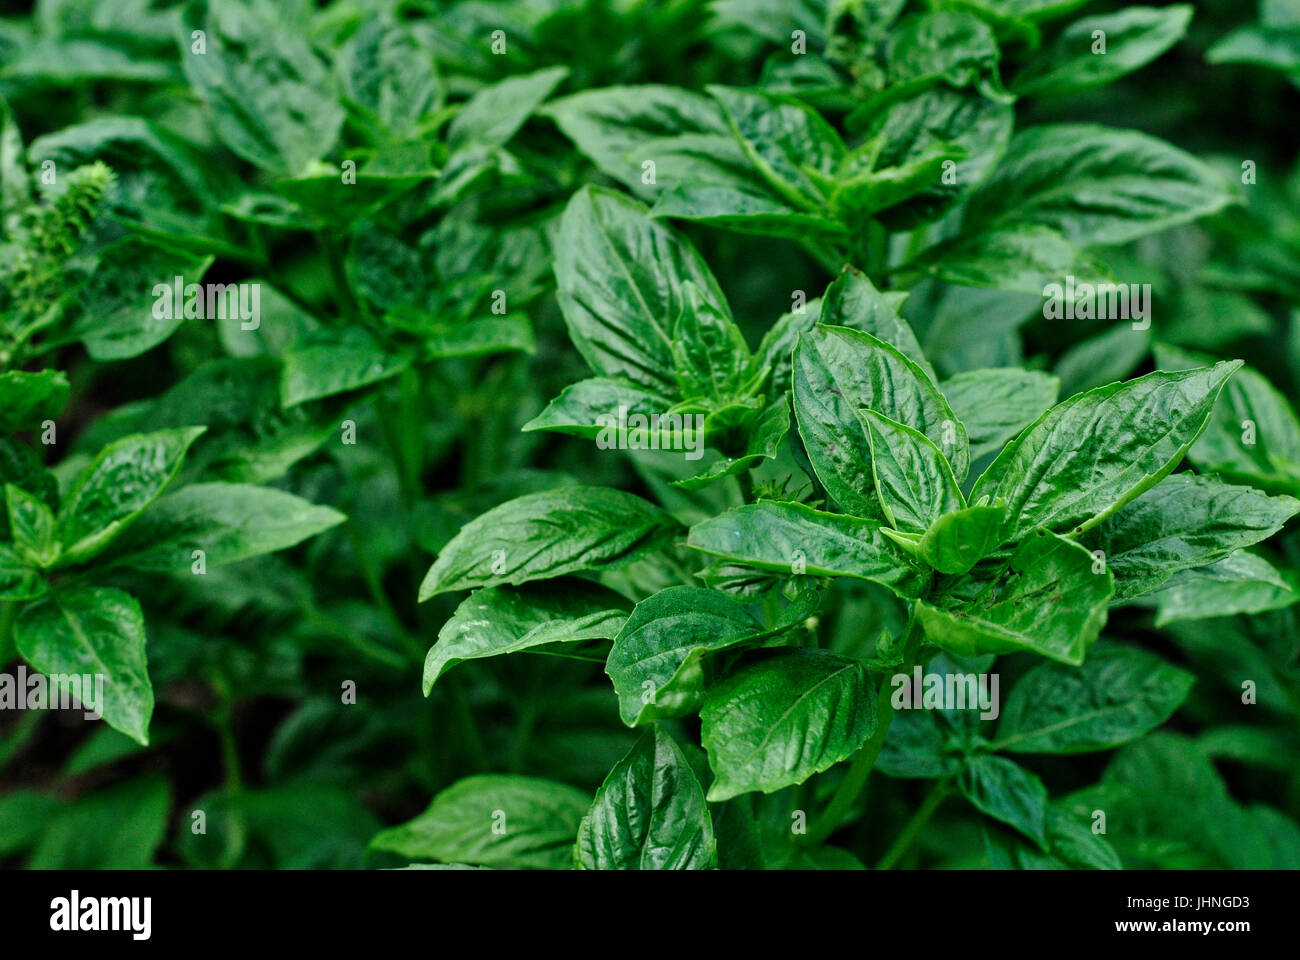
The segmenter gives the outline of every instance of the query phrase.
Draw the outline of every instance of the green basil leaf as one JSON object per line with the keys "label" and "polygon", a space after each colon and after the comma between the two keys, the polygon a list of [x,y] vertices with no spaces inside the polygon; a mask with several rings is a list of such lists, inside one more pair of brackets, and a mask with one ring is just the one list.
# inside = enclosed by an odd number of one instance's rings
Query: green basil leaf
{"label": "green basil leaf", "polygon": [[422,332],[423,348],[426,356],[433,358],[473,357],[514,351],[532,354],[535,350],[535,340],[531,321],[524,314],[511,314],[504,316],[482,317],[467,323],[434,324]]}
{"label": "green basil leaf", "polygon": [[4,493],[10,530],[15,548],[25,562],[38,568],[48,568],[57,561],[61,548],[57,533],[57,526],[54,513],[44,501],[13,484],[4,484]]}
{"label": "green basil leaf", "polygon": [[568,67],[559,66],[540,70],[529,75],[508,77],[479,91],[465,104],[448,129],[447,146],[452,153],[473,145],[499,147],[509,141],[524,123],[569,73]]}
{"label": "green basil leaf", "polygon": [[1012,827],[1031,839],[1044,851],[1049,850],[1047,824],[1048,791],[1038,777],[1012,761],[997,756],[975,755],[967,758],[958,778],[958,786],[963,795],[982,813]]}
{"label": "green basil leaf", "polygon": [[1163,724],[1186,699],[1195,680],[1192,675],[1144,651],[1120,646],[1094,651],[1079,668],[1049,662],[1033,668],[1014,687],[1003,710],[993,749],[1024,753],[1072,754],[1110,749],[1136,739]]}
{"label": "green basil leaf", "polygon": [[1289,74],[1300,73],[1300,31],[1294,24],[1275,26],[1262,23],[1242,25],[1215,43],[1206,53],[1206,61],[1212,63],[1243,63],[1280,70]]}
{"label": "green basil leaf", "polygon": [[917,613],[928,640],[946,651],[961,656],[1029,650],[1063,663],[1080,664],[1105,623],[1114,580],[1104,567],[1097,573],[1092,554],[1074,542],[1040,529],[1024,539],[1005,567],[974,571],[951,583],[933,604],[919,601]]}
{"label": "green basil leaf", "polygon": [[770,792],[797,784],[855,754],[876,728],[876,691],[862,663],[823,650],[803,649],[781,652],[745,668],[710,689],[701,711],[702,740],[716,777],[707,797],[713,803],[750,791]]}
{"label": "green basil leaf", "polygon": [[742,506],[691,527],[686,545],[708,554],[785,575],[846,576],[878,582],[904,595],[914,595],[926,583],[926,573],[913,561],[908,552],[883,534],[880,522],[818,511],[803,504],[765,500]]}
{"label": "green basil leaf", "polygon": [[90,675],[103,678],[102,704],[83,703],[88,710],[93,705],[109,725],[142,744],[148,744],[148,728],[155,700],[147,669],[144,624],[139,605],[134,597],[117,588],[77,586],[64,589],[23,609],[14,628],[16,649],[33,667],[47,674]]}
{"label": "green basil leaf", "polygon": [[1100,334],[1080,341],[1067,349],[1055,366],[1055,374],[1060,378],[1062,394],[1068,396],[1128,378],[1146,357],[1150,349],[1150,335],[1148,331],[1135,329],[1128,323],[1119,323]]}
{"label": "green basil leaf", "polygon": [[627,380],[661,394],[675,394],[672,351],[672,326],[684,310],[684,283],[692,281],[707,302],[724,315],[729,316],[725,298],[706,264],[685,240],[647,216],[645,208],[633,200],[607,190],[586,186],[572,197],[564,214],[555,248],[559,303],[575,346],[598,375]]}
{"label": "green basil leaf", "polygon": [[904,779],[934,779],[957,771],[958,758],[945,750],[948,738],[934,711],[920,709],[907,710],[896,707],[883,746],[876,762],[876,768],[889,777]]}
{"label": "green basil leaf", "polygon": [[[1162,8],[1130,7],[1114,13],[1083,18],[1069,25],[1050,46],[1038,52],[1016,76],[1011,86],[1017,94],[1040,96],[1066,94],[1108,83],[1143,66],[1162,54],[1184,37],[1193,14],[1193,7],[1187,3]],[[1102,46],[1099,50],[1096,31],[1102,31]]]}
{"label": "green basil leaf", "polygon": [[[648,84],[632,86],[617,86],[585,91],[548,103],[540,112],[550,117],[599,170],[640,194],[659,195],[682,183],[758,186],[749,170],[749,161],[735,138],[718,104],[705,96],[676,87]],[[655,162],[655,187],[651,187],[642,181],[647,159]]]}
{"label": "green basil leaf", "polygon": [[45,582],[38,571],[34,569],[18,553],[9,543],[0,543],[0,602],[5,603],[33,599],[43,596],[47,589]]}
{"label": "green basil leaf", "polygon": [[35,870],[147,870],[154,864],[154,857],[166,838],[173,797],[167,779],[159,773],[148,773],[84,794],[55,812],[55,816],[32,851],[28,866]]}
{"label": "green basil leaf", "polygon": [[842,237],[845,233],[845,227],[819,213],[812,213],[790,206],[784,201],[745,185],[682,182],[662,195],[651,211],[652,217],[691,220],[742,233],[802,240],[820,234]]}
{"label": "green basil leaf", "polygon": [[931,567],[944,574],[963,574],[970,570],[1002,542],[1001,534],[1005,520],[1005,508],[999,506],[974,506],[952,511],[936,518],[925,532],[919,543],[919,555]]}
{"label": "green basil leaf", "polygon": [[[991,172],[1010,140],[1014,123],[1014,108],[1007,102],[989,100],[974,92],[940,87],[922,91],[871,116],[867,148],[875,153],[873,170],[906,169],[920,159],[949,154],[954,161],[947,177],[934,177],[927,189],[900,204],[881,211],[878,219],[892,230],[909,230],[937,220]],[[853,112],[846,122],[852,130],[863,121],[863,113]]]}
{"label": "green basil leaf", "polygon": [[750,352],[742,333],[731,317],[713,306],[689,280],[682,291],[683,309],[676,322],[672,345],[675,374],[682,398],[702,397],[716,401],[725,401],[737,394],[750,360]]}
{"label": "green basil leaf", "polygon": [[[59,498],[58,482],[52,472],[45,467],[38,456],[26,445],[15,437],[0,435],[0,484],[11,483],[35,495],[52,509],[58,510]],[[7,538],[10,534],[7,513],[0,511],[0,535]]]}
{"label": "green basil leaf", "polygon": [[769,370],[767,381],[771,396],[786,392],[790,389],[794,350],[800,334],[815,327],[820,319],[821,299],[814,299],[781,316],[765,333],[753,360],[754,371]]}
{"label": "green basil leaf", "polygon": [[711,818],[700,782],[673,739],[658,726],[642,735],[630,752],[613,768],[597,792],[596,797],[580,826],[574,855],[579,869],[651,869],[656,870],[711,869],[717,866],[717,853]]}
{"label": "green basil leaf", "polygon": [[0,431],[11,432],[38,427],[45,419],[53,419],[63,412],[70,395],[70,384],[62,371],[47,370],[38,372],[11,371],[0,374]]}
{"label": "green basil leaf", "polygon": [[819,322],[826,325],[847,327],[862,331],[892,346],[923,371],[932,383],[937,383],[938,379],[909,324],[904,320],[886,297],[878,291],[865,274],[850,266],[827,288],[822,302]]}
{"label": "green basil leaf", "polygon": [[823,182],[832,176],[846,152],[840,136],[820,114],[793,97],[778,96],[713,85],[706,89],[722,107],[729,123],[754,167],[774,190],[796,209],[817,209],[823,203]]}
{"label": "green basil leaf", "polygon": [[1070,398],[1045,413],[1004,450],[974,485],[969,499],[975,503],[985,496],[1006,502],[1010,516],[1005,537],[1014,542],[1035,527],[1077,533],[1089,529],[1159,482],[1175,467],[1208,424],[1216,400],[1228,377],[1240,367],[1240,362],[1223,362],[1212,367],[1177,373],[1157,371],[1133,381],[1111,384]]}
{"label": "green basil leaf", "polygon": [[[266,14],[275,7],[269,5],[249,6],[229,0],[198,0],[184,9],[179,37],[181,61],[192,89],[207,105],[215,132],[234,153],[263,169],[281,176],[297,176],[334,148],[344,117],[331,74],[313,50],[306,35],[286,21],[274,21]],[[193,50],[193,32],[200,29],[207,48],[202,53]]]}
{"label": "green basil leaf", "polygon": [[351,103],[396,138],[413,132],[443,105],[443,88],[435,64],[435,48],[423,25],[400,21],[388,16],[379,16],[365,20],[340,53],[339,68],[344,91]]}
{"label": "green basil leaf", "polygon": [[1116,600],[1130,599],[1158,588],[1179,571],[1211,564],[1241,548],[1264,540],[1278,532],[1300,509],[1300,501],[1287,497],[1271,497],[1247,487],[1229,485],[1211,477],[1183,473],[1170,475],[1089,532],[1082,541],[1091,551],[1101,550],[1105,562],[1116,578]]}
{"label": "green basil leaf", "polygon": [[940,516],[966,507],[950,466],[940,450],[925,436],[870,410],[863,410],[859,414],[865,424],[872,449],[872,467],[874,484],[886,519],[893,527],[905,533],[924,534]]}
{"label": "green basil leaf", "polygon": [[1000,53],[992,30],[978,18],[964,11],[942,9],[907,17],[892,31],[884,49],[890,84],[916,84],[920,82],[941,80],[954,87],[968,86],[982,80],[989,81],[990,90],[995,91],[1001,86],[997,71]]}
{"label": "green basil leaf", "polygon": [[985,230],[973,229],[954,240],[937,245],[924,252],[913,265],[915,269],[948,283],[965,286],[988,287],[1041,295],[1045,286],[1065,276],[1074,276],[1082,282],[1101,283],[1110,281],[1111,277],[1104,265],[1082,250],[1055,228],[1038,224],[1004,223]]}
{"label": "green basil leaf", "polygon": [[[1288,399],[1257,371],[1245,366],[1229,382],[1207,428],[1188,453],[1189,459],[1203,470],[1218,472],[1229,478],[1279,492],[1300,492],[1300,421]],[[1181,370],[1211,361],[1198,354],[1192,354],[1158,343],[1155,349],[1157,365],[1162,369]]]}
{"label": "green basil leaf", "polygon": [[964,231],[976,234],[1003,224],[1047,226],[1061,232],[1069,242],[1079,246],[1122,243],[1220,210],[1233,199],[1226,181],[1207,165],[1171,145],[1141,133],[1090,124],[1056,124],[1031,127],[1016,134],[996,171],[976,190],[967,207]]}
{"label": "green basil leaf", "polygon": [[858,410],[870,409],[926,435],[950,460],[956,477],[964,477],[968,467],[968,446],[964,428],[928,375],[894,347],[862,331],[821,325],[801,335],[794,353],[793,383],[795,412],[811,465],[829,494],[844,510],[870,517],[879,514],[872,492],[870,440]]}
{"label": "green basil leaf", "polygon": [[21,132],[15,122],[9,105],[0,99],[0,236],[9,236],[11,221],[18,209],[30,201],[30,187]]}
{"label": "green basil leaf", "polygon": [[162,430],[147,434],[131,435],[106,446],[72,483],[63,501],[59,514],[59,534],[64,547],[60,563],[81,562],[100,552],[158,498],[179,470],[189,447],[207,428],[194,427]]}
{"label": "green basil leaf", "polygon": [[986,828],[986,846],[993,869],[1039,870],[1044,869],[1080,869],[1119,870],[1123,866],[1119,856],[1106,838],[1093,832],[1090,821],[1053,803],[1047,807],[1046,830],[1050,853],[1045,853],[1025,841],[1018,833],[989,824]]}
{"label": "green basil leaf", "polygon": [[[661,395],[624,381],[604,378],[591,378],[569,385],[539,414],[523,426],[523,431],[552,430],[589,438],[596,438],[603,435],[623,446],[629,446],[630,437],[644,438],[648,447],[650,441],[648,424],[652,415],[664,415],[672,405],[672,401]],[[636,429],[634,425],[641,421],[633,418],[645,418],[646,430]],[[624,411],[623,423],[618,422],[619,411]]]}
{"label": "green basil leaf", "polygon": [[1057,398],[1059,383],[1056,377],[1041,372],[1011,368],[991,368],[960,373],[940,384],[941,388],[953,410],[966,428],[971,446],[971,461],[999,451],[1011,440],[1053,406]]}
{"label": "green basil leaf", "polygon": [[189,484],[180,490],[163,497],[144,514],[120,544],[114,562],[144,570],[171,570],[192,569],[196,561],[195,551],[201,551],[204,568],[238,562],[259,555],[286,549],[346,521],[345,515],[327,506],[318,506],[283,490],[246,484],[224,483]]}
{"label": "green basil leaf", "polygon": [[509,868],[562,869],[571,865],[573,839],[589,802],[588,794],[566,785],[534,777],[485,774],[463,778],[436,795],[427,810],[407,823],[380,832],[371,840],[370,849],[394,853],[415,860],[429,860]]}
{"label": "green basil leaf", "polygon": [[[787,618],[773,628],[764,627],[743,605],[716,591],[692,586],[668,587],[639,603],[616,637],[605,668],[618,694],[622,721],[632,726],[690,712],[698,706],[705,686],[704,659],[708,653],[759,641],[791,625]],[[805,611],[802,605],[795,605],[797,616]]]}
{"label": "green basil leaf", "polygon": [[529,494],[506,502],[471,521],[446,545],[424,579],[419,592],[420,601],[448,591],[548,579],[581,570],[606,568],[629,562],[639,553],[656,548],[678,528],[671,515],[637,496],[609,488],[593,487],[570,487]]}
{"label": "green basil leaf", "polygon": [[450,668],[464,661],[518,652],[544,645],[595,639],[610,639],[617,635],[628,615],[627,601],[614,592],[596,584],[575,580],[514,588],[492,587],[474,592],[459,605],[440,631],[424,662],[423,691],[427,697],[438,678]]}
{"label": "green basil leaf", "polygon": [[285,351],[283,376],[281,382],[281,403],[287,408],[310,401],[353,390],[391,378],[409,366],[412,359],[409,354],[391,352],[362,327],[350,327],[341,329],[324,329],[311,332],[296,342]]}
{"label": "green basil leaf", "polygon": [[686,490],[701,489],[716,480],[741,473],[764,459],[775,459],[779,455],[790,426],[790,407],[786,394],[781,394],[777,400],[765,408],[753,422],[748,430],[743,454],[734,458],[720,456],[715,462],[695,476],[673,482],[673,486]]}
{"label": "green basil leaf", "polygon": [[[203,285],[202,279],[214,258],[189,257],[131,236],[107,248],[94,272],[78,295],[80,315],[71,332],[81,338],[92,358],[101,361],[127,359],[148,351],[171,336],[187,317],[196,316],[215,323],[218,313],[239,316],[240,292],[238,284]],[[182,278],[182,292],[177,296],[174,286],[174,277]],[[184,292],[184,286],[197,285],[193,297]]]}
{"label": "green basil leaf", "polygon": [[1153,595],[1157,605],[1156,627],[1161,627],[1179,621],[1257,613],[1288,607],[1300,600],[1293,578],[1286,576],[1261,556],[1244,551],[1239,551],[1212,564],[1178,572],[1169,579],[1163,589]]}

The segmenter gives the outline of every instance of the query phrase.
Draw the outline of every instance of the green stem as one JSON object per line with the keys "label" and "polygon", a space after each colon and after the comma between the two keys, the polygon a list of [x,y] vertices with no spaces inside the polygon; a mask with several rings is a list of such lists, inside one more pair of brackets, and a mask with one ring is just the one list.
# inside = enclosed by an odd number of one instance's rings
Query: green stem
{"label": "green stem", "polygon": [[220,698],[220,704],[212,716],[212,723],[218,735],[225,776],[226,789],[232,796],[242,793],[244,782],[239,757],[237,740],[233,729],[232,708],[232,695],[224,677],[216,676],[212,682]]}
{"label": "green stem", "polygon": [[950,775],[936,781],[918,809],[914,813],[889,849],[877,863],[876,870],[890,870],[908,849],[948,795],[952,779]]}
{"label": "green stem", "polygon": [[354,319],[358,313],[358,308],[347,279],[343,250],[334,236],[327,230],[321,230],[316,233],[317,239],[327,264],[341,315],[348,319]]}
{"label": "green stem", "polygon": [[[812,825],[804,839],[805,844],[814,846],[825,842],[840,825],[861,794],[866,785],[885,740],[893,718],[892,689],[888,683],[882,682],[878,691],[877,714],[878,720],[876,729],[854,758],[827,806]],[[904,662],[897,671],[910,674],[923,634],[914,612],[904,640]]]}

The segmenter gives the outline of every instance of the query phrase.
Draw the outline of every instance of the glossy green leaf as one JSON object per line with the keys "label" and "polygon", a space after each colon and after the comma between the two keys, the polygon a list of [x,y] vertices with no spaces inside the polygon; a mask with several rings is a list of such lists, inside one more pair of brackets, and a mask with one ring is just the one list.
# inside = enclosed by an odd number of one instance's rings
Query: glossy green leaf
{"label": "glossy green leaf", "polygon": [[687,545],[705,553],[775,573],[854,577],[881,583],[905,595],[913,595],[925,583],[926,575],[905,550],[883,534],[880,522],[823,512],[799,503],[758,501],[696,524],[690,529]]}
{"label": "glossy green leaf", "polygon": [[415,859],[511,868],[562,869],[571,865],[572,844],[589,801],[588,795],[570,786],[538,778],[495,774],[485,774],[463,778],[436,795],[427,810],[407,823],[379,832],[370,843],[371,848]]}
{"label": "glossy green leaf", "polygon": [[[921,91],[871,116],[868,132],[870,148],[874,154],[874,168],[880,172],[904,169],[923,158],[951,155],[954,161],[947,177],[935,177],[927,188],[902,203],[879,212],[880,220],[893,229],[911,229],[939,218],[990,173],[1011,139],[1015,109],[1007,102],[988,100],[972,90],[957,90],[942,86]],[[855,116],[851,113],[848,122],[851,128],[855,125]]]}
{"label": "glossy green leaf", "polygon": [[1209,422],[1215,402],[1227,379],[1241,364],[1226,363],[1176,374],[1158,371],[1133,381],[1112,384],[1076,395],[1052,408],[1008,446],[974,485],[969,498],[975,503],[985,496],[1006,502],[1010,516],[1005,537],[1014,542],[1036,526],[1067,533],[1088,530],[1160,481],[1175,467]]}
{"label": "glossy green leaf", "polygon": [[968,86],[982,79],[992,79],[991,89],[996,90],[999,50],[992,30],[978,18],[964,11],[942,9],[905,18],[892,32],[884,50],[890,83],[903,84],[940,80],[954,87]]}
{"label": "glossy green leaf", "polygon": [[284,369],[281,384],[281,402],[287,407],[353,390],[388,379],[398,374],[410,364],[412,357],[407,353],[391,352],[363,327],[349,327],[341,329],[323,329],[309,333],[287,349],[284,355]]}
{"label": "glossy green leaf", "polygon": [[[647,84],[586,90],[547,104],[540,112],[554,119],[562,131],[605,173],[637,192],[648,195],[665,194],[681,183],[757,187],[756,177],[748,170],[749,162],[733,134],[718,104],[706,96],[673,86]],[[655,185],[651,187],[642,181],[647,159],[655,163]]]}
{"label": "glossy green leaf", "polygon": [[[274,7],[264,4],[255,7],[227,0],[200,0],[185,9],[179,37],[181,62],[192,89],[205,101],[216,134],[238,155],[262,169],[283,176],[297,175],[330,151],[338,136],[345,114],[337,100],[333,78],[305,36],[288,23],[268,16]],[[205,44],[203,52],[196,51],[193,31],[201,29]]]}
{"label": "glossy green leaf", "polygon": [[1212,564],[1175,573],[1154,596],[1157,606],[1156,626],[1161,627],[1177,621],[1256,613],[1288,607],[1300,601],[1295,582],[1262,557],[1245,551],[1238,551]]}
{"label": "glossy green leaf", "polygon": [[969,464],[966,433],[944,397],[924,372],[894,347],[862,331],[842,327],[820,326],[801,335],[794,353],[793,383],[795,412],[812,467],[832,498],[846,511],[869,517],[879,513],[872,491],[870,440],[858,410],[869,409],[924,434],[946,454],[957,477],[964,477]]}
{"label": "glossy green leaf", "polygon": [[919,602],[918,615],[928,640],[948,652],[963,656],[1029,650],[1063,663],[1081,664],[1090,645],[1095,641],[1106,620],[1108,606],[1113,590],[1113,578],[1082,546],[1041,529],[1025,538],[1006,566],[985,570],[977,569],[950,584],[934,602]]}
{"label": "glossy green leaf", "polygon": [[1031,839],[1043,850],[1048,850],[1047,827],[1048,796],[1046,788],[1038,777],[1012,761],[997,756],[977,755],[967,758],[958,778],[958,786],[964,796],[982,813],[1012,827]]}
{"label": "glossy green leaf", "polygon": [[527,119],[569,73],[568,67],[558,66],[522,76],[510,77],[482,89],[466,103],[448,129],[447,145],[452,152],[473,145],[501,146],[509,140]]}
{"label": "glossy green leaf", "polygon": [[1121,646],[1096,650],[1077,668],[1054,663],[1038,665],[1022,677],[1013,689],[1002,712],[994,749],[1025,753],[1071,754],[1109,749],[1134,740],[1165,722],[1190,694],[1194,676],[1145,651]]}
{"label": "glossy green leaf", "polygon": [[639,553],[657,548],[678,528],[671,516],[639,497],[613,489],[596,487],[573,487],[532,493],[507,502],[470,521],[444,548],[423,581],[419,593],[420,601],[447,591],[510,584],[557,577],[575,571],[605,568],[628,562]]}
{"label": "glossy green leaf", "polygon": [[[650,441],[649,417],[667,413],[673,402],[667,398],[626,381],[604,378],[591,378],[569,385],[539,414],[523,426],[523,431],[552,430],[590,438],[617,433],[615,439],[625,446],[631,446],[630,438],[644,436],[646,446]],[[638,417],[644,417],[647,425],[644,430],[640,429]],[[618,415],[620,410],[625,411],[624,421],[620,424]]]}
{"label": "glossy green leaf", "polygon": [[879,291],[864,274],[850,266],[828,287],[822,300],[819,322],[831,326],[842,326],[862,331],[890,345],[919,368],[932,382],[937,383],[938,379],[909,324],[900,315],[888,298]]}
{"label": "glossy green leaf", "polygon": [[46,674],[87,675],[103,678],[103,703],[94,705],[106,723],[142,744],[148,744],[148,728],[155,701],[146,665],[144,620],[137,600],[118,588],[75,586],[64,589],[22,610],[15,628],[15,643],[20,654],[35,668]]}
{"label": "glossy green leaf", "polygon": [[1226,484],[1215,478],[1182,473],[1170,475],[1089,532],[1082,542],[1091,550],[1100,550],[1116,581],[1116,599],[1128,599],[1157,589],[1178,571],[1204,566],[1223,558],[1239,548],[1263,541],[1279,531],[1300,509],[1300,502],[1290,497],[1270,497],[1250,488]]}
{"label": "glossy green leaf", "polygon": [[873,480],[886,520],[895,528],[905,533],[924,534],[941,515],[962,509],[966,505],[947,461],[940,450],[924,435],[869,410],[862,410],[860,415],[865,425],[872,448]]}
{"label": "glossy green leaf", "polygon": [[1000,545],[1005,517],[1005,509],[999,505],[966,507],[938,516],[924,532],[918,547],[921,558],[934,569],[945,574],[960,574],[968,572],[981,560]]}
{"label": "glossy green leaf", "polygon": [[710,652],[758,642],[790,625],[787,621],[770,628],[764,626],[742,605],[719,592],[692,586],[672,586],[640,602],[615,638],[605,669],[619,697],[620,715],[629,727],[685,713],[698,706],[706,679],[704,659]]}
{"label": "glossy green leaf", "polygon": [[628,602],[612,591],[591,583],[574,580],[518,587],[492,587],[477,591],[463,601],[439,632],[437,642],[430,648],[424,663],[423,687],[426,697],[442,673],[463,661],[513,653],[545,645],[593,639],[610,639],[618,634],[628,616]]}
{"label": "glossy green leaf", "polygon": [[[1219,472],[1227,478],[1263,487],[1275,492],[1300,492],[1300,421],[1288,399],[1263,376],[1249,367],[1242,367],[1225,388],[1209,425],[1188,454],[1193,463],[1205,470]],[[1205,357],[1160,344],[1155,347],[1157,365],[1160,369],[1182,370],[1211,360]]]}
{"label": "glossy green leaf", "polygon": [[54,564],[61,550],[54,513],[44,501],[13,484],[5,484],[3,490],[13,545],[20,557],[27,563],[35,567],[46,568]]}
{"label": "glossy green leaf", "polygon": [[675,374],[682,398],[702,397],[717,401],[727,400],[737,392],[750,359],[749,349],[741,332],[731,317],[714,307],[691,282],[687,281],[682,292],[683,310],[676,323],[673,335],[672,348]]}
{"label": "glossy green leaf", "polygon": [[1138,132],[1088,124],[1056,124],[1031,127],[1015,135],[1000,165],[973,195],[967,208],[964,230],[977,234],[1004,224],[1048,226],[1061,232],[1069,242],[1082,246],[1122,243],[1218,211],[1232,199],[1225,181],[1203,162],[1160,140]]}
{"label": "glossy green leaf", "polygon": [[189,447],[206,427],[161,430],[147,434],[134,434],[106,446],[76,478],[65,496],[58,516],[60,538],[64,546],[61,562],[68,563],[85,560],[101,551],[159,497],[178,472]]}
{"label": "glossy green leaf", "polygon": [[1040,371],[1023,370],[1016,368],[978,369],[959,374],[941,383],[941,388],[952,408],[967,430],[971,448],[971,459],[976,460],[990,453],[995,453],[1054,405],[1058,395],[1059,380]]}
{"label": "glossy green leaf", "polygon": [[751,665],[711,688],[701,710],[702,740],[717,778],[709,790],[709,801],[716,802],[750,791],[771,792],[801,782],[853,755],[876,729],[876,692],[862,663],[821,650],[788,650]]}
{"label": "glossy green leaf", "polygon": [[[1129,7],[1113,13],[1083,18],[1069,25],[1049,46],[1037,53],[1015,77],[1011,87],[1020,95],[1060,95],[1105,84],[1142,67],[1168,50],[1185,35],[1193,14],[1192,5],[1180,4],[1167,7]],[[1096,31],[1103,31],[1104,47],[1099,49]]]}
{"label": "glossy green leaf", "polygon": [[991,287],[1002,290],[1041,294],[1045,286],[1066,276],[1074,276],[1082,282],[1100,283],[1110,281],[1110,275],[1101,263],[1066,237],[1054,226],[1016,222],[998,224],[986,230],[975,230],[925,251],[914,264],[914,268],[937,279],[962,286]]}
{"label": "glossy green leaf", "polygon": [[442,105],[443,95],[442,84],[436,68],[433,43],[424,26],[387,17],[375,17],[364,21],[340,54],[339,68],[344,91],[352,104],[364,111],[391,134],[400,135],[413,131]]}
{"label": "glossy green leaf", "polygon": [[831,175],[844,155],[845,147],[839,135],[819,114],[795,98],[765,94],[714,85],[706,89],[720,103],[729,123],[754,166],[765,181],[795,208],[814,208],[822,202],[821,179]]}
{"label": "glossy green leaf", "polygon": [[37,372],[11,371],[0,374],[0,430],[11,432],[38,427],[44,420],[60,416],[67,404],[71,390],[66,375],[60,371],[49,370]]}
{"label": "glossy green leaf", "polygon": [[222,483],[194,483],[163,497],[144,514],[121,543],[115,561],[141,570],[194,570],[201,550],[203,568],[238,562],[258,555],[286,549],[346,521],[345,515],[327,506],[318,506],[285,491],[248,484]]}
{"label": "glossy green leaf", "polygon": [[46,592],[47,587],[39,572],[20,555],[10,543],[0,543],[0,602],[19,601],[38,598]]}
{"label": "glossy green leaf", "polygon": [[717,854],[712,822],[700,782],[673,739],[658,726],[642,735],[630,752],[616,764],[600,788],[578,831],[575,858],[579,869],[652,870],[709,869],[717,866]]}
{"label": "glossy green leaf", "polygon": [[589,186],[575,194],[565,210],[556,247],[555,271],[560,305],[574,345],[598,375],[624,379],[658,393],[675,392],[672,351],[672,327],[685,306],[684,284],[691,280],[705,300],[728,317],[726,301],[706,264],[687,242],[648,216],[643,206],[621,195]]}

